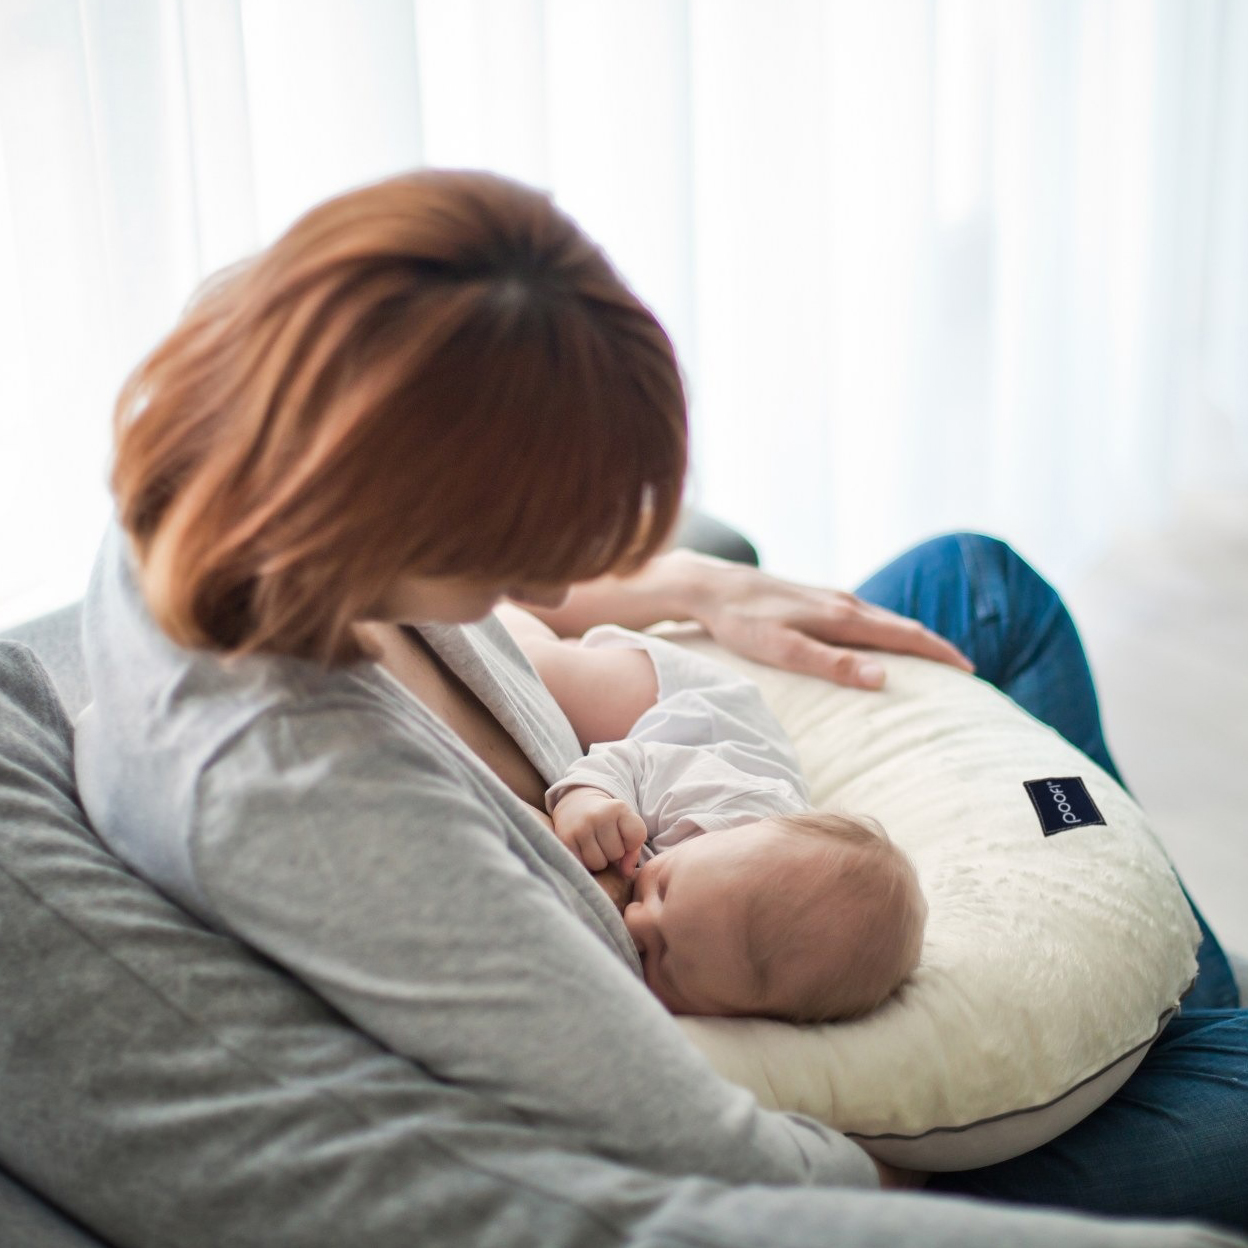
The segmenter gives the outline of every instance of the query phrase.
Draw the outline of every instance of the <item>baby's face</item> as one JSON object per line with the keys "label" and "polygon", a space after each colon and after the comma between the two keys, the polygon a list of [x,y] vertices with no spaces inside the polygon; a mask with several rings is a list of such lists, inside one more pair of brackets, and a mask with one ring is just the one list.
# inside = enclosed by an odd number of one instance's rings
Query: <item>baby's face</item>
{"label": "baby's face", "polygon": [[[748,949],[746,920],[751,886],[757,869],[770,858],[791,851],[782,833],[767,821],[692,838],[647,861],[635,877],[632,902],[624,909],[624,920],[641,957],[646,983],[669,1011],[678,1014],[750,1015],[768,1013],[775,1007],[765,999]],[[769,995],[783,994],[785,985],[772,983]]]}

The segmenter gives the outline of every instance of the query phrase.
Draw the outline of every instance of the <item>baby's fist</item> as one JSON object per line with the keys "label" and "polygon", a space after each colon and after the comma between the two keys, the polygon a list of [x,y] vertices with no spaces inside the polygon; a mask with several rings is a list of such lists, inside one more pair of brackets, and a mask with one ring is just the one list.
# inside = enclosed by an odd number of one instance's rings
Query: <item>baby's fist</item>
{"label": "baby's fist", "polygon": [[554,831],[563,844],[572,851],[590,872],[602,870],[613,863],[622,876],[630,877],[636,869],[641,849],[647,838],[646,825],[639,815],[625,802],[597,789],[579,786],[568,791],[556,805],[552,813]]}

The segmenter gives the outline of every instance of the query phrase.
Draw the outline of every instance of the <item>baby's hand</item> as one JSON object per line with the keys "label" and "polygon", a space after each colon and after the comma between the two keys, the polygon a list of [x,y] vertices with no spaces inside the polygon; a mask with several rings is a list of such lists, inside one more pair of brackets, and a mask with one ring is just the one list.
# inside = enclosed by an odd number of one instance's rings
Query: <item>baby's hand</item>
{"label": "baby's hand", "polygon": [[648,836],[645,822],[627,803],[594,788],[578,787],[568,791],[556,805],[552,813],[554,831],[563,844],[592,872],[600,871],[612,863],[624,878],[630,878],[636,870],[642,848]]}

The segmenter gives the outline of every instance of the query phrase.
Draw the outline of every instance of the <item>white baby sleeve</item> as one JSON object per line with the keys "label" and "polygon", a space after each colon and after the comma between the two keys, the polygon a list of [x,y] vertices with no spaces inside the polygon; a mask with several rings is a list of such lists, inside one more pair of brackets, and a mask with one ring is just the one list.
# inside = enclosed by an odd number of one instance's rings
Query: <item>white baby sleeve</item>
{"label": "white baby sleeve", "polygon": [[644,820],[651,846],[666,849],[691,835],[739,825],[780,813],[796,813],[809,808],[790,781],[749,775],[704,747],[631,739],[597,744],[547,792],[547,806],[550,811],[567,790],[583,786],[599,789],[628,803]]}
{"label": "white baby sleeve", "polygon": [[589,647],[643,649],[649,654],[658,678],[658,700],[635,723],[624,741],[596,744],[547,794],[548,810],[571,787],[582,785],[598,788],[630,804],[645,820],[652,845],[664,849],[689,835],[735,825],[778,813],[808,810],[808,794],[793,747],[755,685],[726,666],[656,638],[614,626],[591,629],[581,641]]}

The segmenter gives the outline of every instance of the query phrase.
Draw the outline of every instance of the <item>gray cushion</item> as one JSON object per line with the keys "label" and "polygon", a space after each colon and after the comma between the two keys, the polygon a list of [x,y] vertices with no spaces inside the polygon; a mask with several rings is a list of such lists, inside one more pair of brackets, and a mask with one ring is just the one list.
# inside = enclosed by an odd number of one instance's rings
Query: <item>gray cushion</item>
{"label": "gray cushion", "polygon": [[0,1242],[22,1248],[107,1248],[101,1241],[68,1220],[63,1214],[49,1206],[12,1177],[0,1170]]}
{"label": "gray cushion", "polygon": [[90,699],[80,638],[81,618],[81,605],[76,603],[12,628],[0,636],[21,642],[30,647],[52,678],[62,702],[71,718],[75,718]]}
{"label": "gray cushion", "polygon": [[711,516],[692,508],[687,508],[682,512],[673,541],[674,546],[687,548],[736,562],[759,566],[759,557],[756,549],[750,541],[735,529]]}

